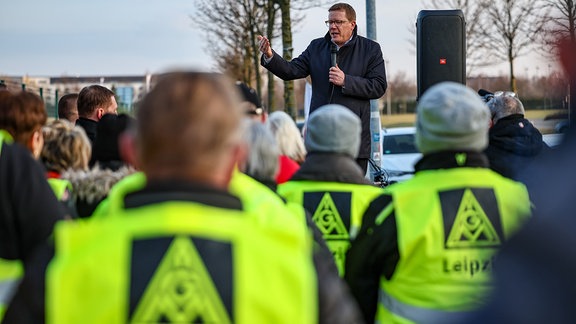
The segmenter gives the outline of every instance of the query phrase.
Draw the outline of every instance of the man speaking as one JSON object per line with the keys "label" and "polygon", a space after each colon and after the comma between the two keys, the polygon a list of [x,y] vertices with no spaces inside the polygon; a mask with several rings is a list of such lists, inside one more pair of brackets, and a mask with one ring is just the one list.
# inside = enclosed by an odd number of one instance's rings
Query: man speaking
{"label": "man speaking", "polygon": [[325,22],[329,30],[323,38],[314,39],[302,54],[289,62],[272,50],[269,40],[263,36],[258,36],[260,50],[263,54],[261,64],[267,69],[280,78],[286,81],[310,76],[312,81],[312,95],[310,107],[311,114],[321,106],[332,103],[343,105],[359,116],[362,122],[362,131],[361,142],[357,162],[362,169],[366,173],[371,144],[370,131],[370,99],[377,99],[384,95],[387,85],[384,60],[379,44],[357,34],[356,14],[354,9],[347,3],[337,3],[330,7],[328,18]]}

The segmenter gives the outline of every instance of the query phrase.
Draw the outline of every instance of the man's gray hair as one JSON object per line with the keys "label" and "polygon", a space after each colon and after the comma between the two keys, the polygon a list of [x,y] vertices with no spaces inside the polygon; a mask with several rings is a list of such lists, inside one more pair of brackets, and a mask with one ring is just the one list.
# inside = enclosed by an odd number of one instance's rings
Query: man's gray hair
{"label": "man's gray hair", "polygon": [[522,102],[518,98],[510,96],[496,96],[487,103],[490,110],[493,122],[495,123],[499,120],[508,116],[515,114],[519,114],[524,115],[525,111]]}

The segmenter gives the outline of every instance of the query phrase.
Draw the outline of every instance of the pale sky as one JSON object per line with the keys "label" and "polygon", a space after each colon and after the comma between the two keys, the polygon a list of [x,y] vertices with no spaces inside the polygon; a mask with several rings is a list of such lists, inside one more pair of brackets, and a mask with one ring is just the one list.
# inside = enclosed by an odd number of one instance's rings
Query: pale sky
{"label": "pale sky", "polygon": [[[177,67],[211,70],[214,66],[213,61],[205,51],[206,41],[203,31],[194,28],[190,20],[195,14],[194,0],[166,0],[160,1],[116,0],[83,1],[61,0],[30,0],[26,1],[4,1],[0,11],[0,75],[58,76],[119,75],[139,75],[160,72]],[[415,79],[416,71],[416,58],[408,40],[414,37],[409,31],[409,25],[414,24],[419,11],[423,9],[420,0],[376,0],[377,40],[381,45],[390,75],[403,71]],[[328,14],[326,7],[309,9],[305,13],[305,22],[293,31],[294,48],[293,55],[298,56],[314,38],[322,37],[328,31],[324,24]],[[543,73],[548,65],[533,58],[525,58],[517,61],[516,70],[519,75]],[[366,36],[365,0],[349,0],[350,4],[356,9],[360,35]],[[485,70],[485,74],[507,73],[506,65]],[[281,51],[281,42],[272,43],[274,49]]]}

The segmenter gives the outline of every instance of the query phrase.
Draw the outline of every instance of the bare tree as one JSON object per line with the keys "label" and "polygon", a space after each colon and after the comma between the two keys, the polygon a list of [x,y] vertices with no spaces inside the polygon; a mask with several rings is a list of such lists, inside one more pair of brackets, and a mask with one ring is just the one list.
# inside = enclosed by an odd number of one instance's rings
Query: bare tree
{"label": "bare tree", "polygon": [[[576,2],[573,0],[545,0],[546,5],[550,8],[549,14],[546,18],[547,22],[541,40],[541,49],[545,56],[553,58],[558,54],[557,51],[562,41],[567,40],[573,43],[576,43]],[[569,85],[569,93],[573,99],[576,89],[576,80],[567,73],[569,77],[568,83]]]}
{"label": "bare tree", "polygon": [[[275,83],[274,76],[272,72],[268,71],[267,74],[268,80],[267,84],[268,96],[268,105],[269,109],[276,108],[275,89]],[[268,21],[267,25],[266,34],[270,40],[273,38],[269,35],[274,35],[274,23],[276,20],[276,14],[277,10],[275,8],[273,1],[269,1],[272,2],[268,4],[268,18],[267,16]]]}
{"label": "bare tree", "polygon": [[481,2],[481,5],[485,7],[487,18],[480,24],[479,29],[482,33],[485,45],[491,56],[495,61],[506,62],[509,64],[510,81],[509,86],[512,91],[517,91],[514,64],[515,59],[526,54],[529,50],[533,48],[538,34],[542,32],[546,21],[542,18],[547,9],[540,0],[486,0]]}
{"label": "bare tree", "polygon": [[[260,55],[256,38],[258,34],[265,34],[271,41],[281,36],[283,47],[283,57],[288,60],[292,60],[292,30],[303,20],[303,12],[307,9],[325,4],[328,0],[215,0],[196,0],[196,7],[198,14],[193,17],[192,21],[199,28],[205,32],[207,41],[207,50],[215,60],[217,69],[230,75],[250,85],[255,80],[259,95],[261,96]],[[284,106],[292,116],[296,116],[296,107],[294,103],[294,82],[285,82],[284,97]],[[269,72],[268,77],[268,105],[272,108],[276,108],[274,103],[275,79]]]}
{"label": "bare tree", "polygon": [[[556,51],[560,48],[572,44],[569,48],[576,48],[576,20],[576,3],[572,0],[546,0],[546,4],[551,8],[551,13],[548,18],[548,23],[544,34],[543,41],[544,47],[547,53],[562,54],[562,51]],[[565,71],[568,78],[568,94],[569,102],[572,102],[571,106],[574,107],[575,96],[576,92],[576,71],[569,71]],[[552,52],[551,49],[557,49]],[[574,110],[570,113],[574,114]],[[567,53],[570,51],[563,51]]]}
{"label": "bare tree", "polygon": [[481,24],[484,19],[485,21],[485,9],[482,4],[482,3],[476,0],[428,0],[423,2],[426,8],[443,9],[458,9],[462,10],[466,24],[466,72],[467,76],[471,75],[475,68],[492,64],[492,62],[486,59],[484,41],[484,36],[481,30]]}
{"label": "bare tree", "polygon": [[569,39],[573,42],[576,42],[576,2],[573,0],[545,0],[546,5],[550,8],[549,15],[546,17],[547,23],[544,29],[543,37],[542,37],[544,48],[543,47],[545,53],[551,53],[550,49],[556,47],[559,39]]}
{"label": "bare tree", "polygon": [[414,99],[417,95],[417,90],[416,85],[413,79],[408,77],[407,73],[404,71],[400,71],[391,77],[389,88],[395,98],[391,101],[409,101]]}
{"label": "bare tree", "polygon": [[[293,51],[292,42],[292,25],[290,5],[291,0],[275,0],[280,6],[281,15],[283,52],[283,58],[288,61],[292,60]],[[284,104],[286,112],[295,119],[297,117],[294,96],[294,81],[284,81]]]}
{"label": "bare tree", "polygon": [[276,19],[268,20],[270,13],[274,16],[275,10],[271,1],[267,0],[196,0],[196,7],[198,14],[193,17],[192,22],[199,28],[205,32],[207,43],[206,49],[216,61],[216,68],[236,79],[251,85],[255,80],[257,92],[261,95],[260,56],[255,35],[262,34],[264,30],[270,31],[270,38],[279,37],[279,24]]}
{"label": "bare tree", "polygon": [[[294,24],[303,19],[303,16],[299,16],[304,10],[325,4],[327,0],[316,0],[312,1],[300,0],[269,0],[271,1],[279,6],[281,17],[282,34],[283,54],[283,58],[289,61],[293,58],[292,31]],[[297,118],[297,108],[295,104],[294,93],[294,81],[284,81],[284,103],[285,109],[293,118]]]}

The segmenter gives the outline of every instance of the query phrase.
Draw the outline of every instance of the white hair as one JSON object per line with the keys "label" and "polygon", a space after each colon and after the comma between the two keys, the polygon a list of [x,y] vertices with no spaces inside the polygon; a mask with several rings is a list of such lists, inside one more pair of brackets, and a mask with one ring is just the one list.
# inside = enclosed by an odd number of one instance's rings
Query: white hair
{"label": "white hair", "polygon": [[248,146],[248,151],[244,173],[259,181],[264,181],[275,182],[276,176],[279,170],[279,157],[280,153],[274,137],[268,128],[261,122],[246,118],[243,125],[244,140]]}
{"label": "white hair", "polygon": [[270,114],[267,120],[267,124],[269,128],[274,135],[281,155],[284,155],[299,163],[303,162],[307,153],[304,145],[304,141],[300,132],[294,120],[286,113],[282,111],[275,111]]}
{"label": "white hair", "polygon": [[519,114],[524,115],[525,111],[524,107],[522,103],[518,98],[509,96],[496,96],[487,103],[490,110],[492,117],[494,123],[501,119],[514,114]]}

